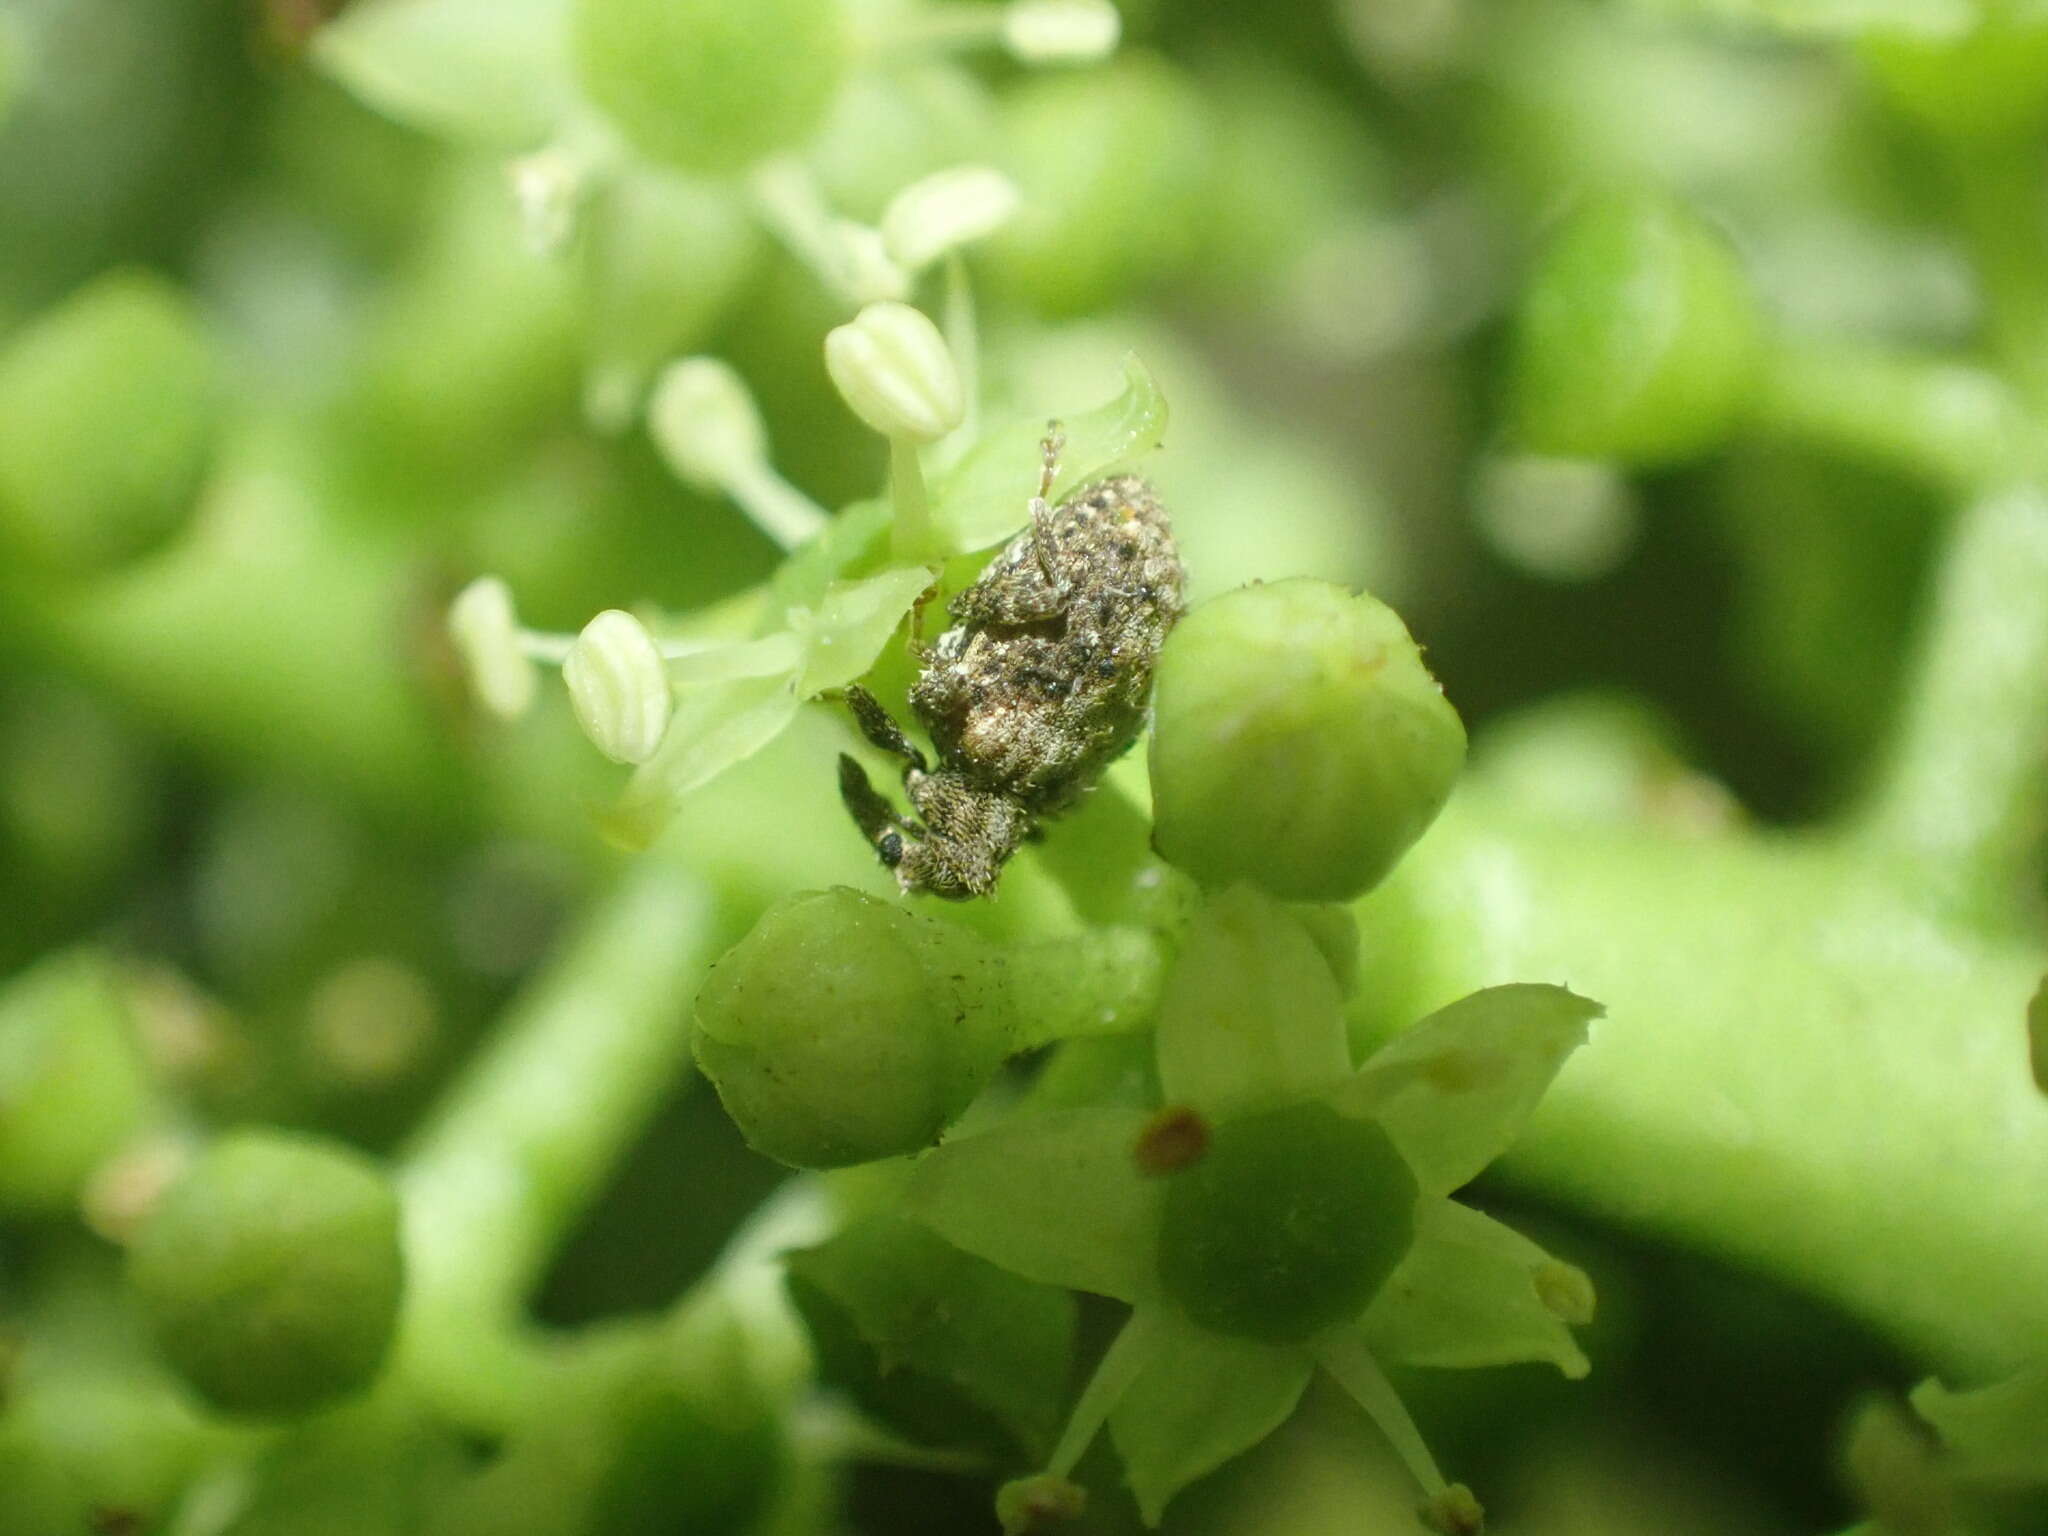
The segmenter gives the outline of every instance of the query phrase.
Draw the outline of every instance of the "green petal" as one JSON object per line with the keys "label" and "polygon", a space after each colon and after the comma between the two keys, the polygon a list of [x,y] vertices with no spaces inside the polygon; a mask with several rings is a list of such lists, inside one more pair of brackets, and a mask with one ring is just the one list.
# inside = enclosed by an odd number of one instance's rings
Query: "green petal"
{"label": "green petal", "polygon": [[1386,1361],[1415,1366],[1469,1368],[1535,1361],[1551,1362],[1568,1378],[1584,1377],[1590,1367],[1563,1318],[1551,1307],[1591,1295],[1579,1272],[1551,1258],[1535,1243],[1482,1213],[1449,1200],[1425,1201],[1419,1211],[1416,1235],[1408,1254],[1363,1314],[1359,1325],[1373,1353]]}
{"label": "green petal", "polygon": [[1269,1346],[1207,1333],[1170,1310],[1156,1320],[1153,1353],[1109,1415],[1110,1430],[1146,1523],[1157,1526],[1168,1501],[1182,1488],[1263,1440],[1290,1416],[1315,1366],[1307,1351],[1298,1348]]}
{"label": "green petal", "polygon": [[371,107],[410,126],[440,136],[487,145],[515,147],[540,143],[551,131],[568,96],[562,0],[373,0],[353,6],[318,33],[311,55],[322,70]]}
{"label": "green petal", "polygon": [[800,702],[787,675],[759,679],[741,679],[707,685],[680,695],[671,723],[655,755],[637,770],[617,805],[602,819],[607,833],[628,846],[644,847],[660,833],[684,796],[765,747],[795,718]]}
{"label": "green petal", "polygon": [[1218,1120],[1321,1093],[1344,1081],[1350,1067],[1340,992],[1317,943],[1284,906],[1246,886],[1212,898],[1193,922],[1162,999],[1157,1040],[1162,1091],[1168,1104],[1187,1104]]}
{"label": "green petal", "polygon": [[894,568],[860,581],[835,583],[826,591],[813,613],[792,613],[792,625],[806,642],[806,658],[798,686],[799,694],[808,698],[822,690],[846,686],[868,672],[918,596],[932,584],[933,573],[922,565]]}
{"label": "green petal", "polygon": [[[982,549],[1011,537],[1027,522],[1029,500],[1036,494],[1041,463],[1040,443],[1046,432],[1046,418],[1038,417],[987,432],[940,484],[931,513],[944,547],[957,553]],[[1155,380],[1134,354],[1125,360],[1125,391],[1106,405],[1061,419],[1065,442],[1051,496],[1055,502],[1076,487],[1103,476],[1159,444],[1166,424],[1166,405]]]}
{"label": "green petal", "polygon": [[1925,1382],[1910,1395],[1913,1408],[1935,1428],[1954,1459],[1957,1474],[1975,1480],[2033,1483],[2048,1486],[2048,1408],[2048,1361],[1998,1383],[1976,1390],[1955,1393],[1933,1381]]}
{"label": "green petal", "polygon": [[1133,1302],[1156,1293],[1155,1254],[1165,1186],[1138,1173],[1132,1149],[1151,1114],[1132,1109],[1082,1109],[1035,1116],[945,1144],[921,1158],[909,1188],[909,1209],[955,1245],[1025,1277]]}
{"label": "green petal", "polygon": [[857,568],[879,564],[879,553],[886,547],[895,514],[887,499],[869,499],[842,507],[819,536],[800,547],[779,566],[771,582],[775,597],[785,606],[818,607],[832,584]]}
{"label": "green petal", "polygon": [[822,1378],[876,1419],[919,1445],[960,1448],[1003,1461],[1034,1461],[1049,1452],[1067,1402],[1077,1308],[1070,1292],[1028,1282],[943,1241],[926,1227],[899,1215],[883,1214],[856,1221],[826,1242],[788,1255],[785,1282],[813,1340]]}
{"label": "green petal", "polygon": [[805,650],[803,639],[785,630],[754,640],[714,645],[667,660],[665,670],[672,685],[682,687],[752,678],[786,676],[804,660]]}
{"label": "green petal", "polygon": [[1447,1194],[1469,1181],[1511,1144],[1567,1056],[1586,1039],[1589,1022],[1603,1012],[1599,1005],[1554,985],[1514,984],[1485,989],[1442,1008],[1376,1052],[1331,1101],[1342,1111],[1379,1118],[1415,1171],[1425,1193]]}

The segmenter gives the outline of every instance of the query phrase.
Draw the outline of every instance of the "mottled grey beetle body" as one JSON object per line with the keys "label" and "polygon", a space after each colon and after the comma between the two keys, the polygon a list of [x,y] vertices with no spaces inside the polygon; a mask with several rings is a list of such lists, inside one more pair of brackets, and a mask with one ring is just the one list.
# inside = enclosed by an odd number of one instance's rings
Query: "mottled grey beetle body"
{"label": "mottled grey beetle body", "polygon": [[[1165,636],[1182,611],[1183,574],[1167,514],[1149,483],[1133,475],[1086,484],[1055,508],[1034,499],[1031,522],[948,607],[955,622],[929,649],[909,702],[933,740],[937,762],[931,767],[877,701],[858,687],[848,691],[857,719],[869,741],[906,759],[905,790],[920,820],[901,819],[849,758],[841,757],[841,789],[851,814],[906,890],[964,900],[993,891],[1003,864],[1041,819],[1067,809],[1134,740],[1143,726],[1154,666]],[[1058,443],[1047,442],[1047,483]]]}

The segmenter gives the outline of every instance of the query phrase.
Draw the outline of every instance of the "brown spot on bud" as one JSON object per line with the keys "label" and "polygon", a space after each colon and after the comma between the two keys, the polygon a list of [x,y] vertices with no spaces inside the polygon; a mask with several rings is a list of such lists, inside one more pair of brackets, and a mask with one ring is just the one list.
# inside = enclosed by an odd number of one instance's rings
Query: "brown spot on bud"
{"label": "brown spot on bud", "polygon": [[1210,1139],[1210,1124],[1195,1110],[1186,1106],[1170,1106],[1159,1111],[1141,1132],[1133,1148],[1133,1158],[1140,1172],[1148,1176],[1163,1177],[1182,1171],[1199,1161],[1207,1152]]}

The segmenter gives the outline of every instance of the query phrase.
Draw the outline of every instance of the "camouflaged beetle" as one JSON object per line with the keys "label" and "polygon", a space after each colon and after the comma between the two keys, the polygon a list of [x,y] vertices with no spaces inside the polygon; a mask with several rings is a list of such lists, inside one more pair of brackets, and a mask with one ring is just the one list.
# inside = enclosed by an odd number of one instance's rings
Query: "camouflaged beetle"
{"label": "camouflaged beetle", "polygon": [[961,901],[992,892],[1005,862],[1021,843],[1036,836],[1039,821],[1065,810],[1135,741],[1143,725],[1160,645],[1183,610],[1183,573],[1167,513],[1150,484],[1137,476],[1114,476],[1083,485],[1055,507],[1047,502],[1063,440],[1056,424],[1044,441],[1040,493],[1029,502],[1030,522],[947,607],[953,623],[926,651],[909,703],[934,743],[934,767],[878,701],[859,686],[848,689],[848,701],[868,742],[905,760],[903,781],[915,818],[902,817],[850,756],[839,757],[840,789],[849,812],[904,889]]}

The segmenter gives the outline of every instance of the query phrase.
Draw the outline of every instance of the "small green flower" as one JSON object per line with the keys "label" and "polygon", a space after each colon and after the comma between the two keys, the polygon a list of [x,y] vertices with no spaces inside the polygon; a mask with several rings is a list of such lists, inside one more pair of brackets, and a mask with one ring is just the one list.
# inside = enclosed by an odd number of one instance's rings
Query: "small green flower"
{"label": "small green flower", "polygon": [[1155,1524],[1177,1490],[1260,1441],[1289,1415],[1315,1369],[1326,1370],[1378,1423],[1428,1496],[1422,1517],[1439,1530],[1477,1530],[1477,1505],[1462,1486],[1447,1484],[1383,1371],[1381,1362],[1458,1368],[1546,1359],[1572,1378],[1589,1368],[1569,1329],[1591,1318],[1589,1281],[1504,1225],[1448,1197],[1506,1149],[1567,1055],[1582,1042],[1598,1006],[1553,985],[1491,987],[1438,1011],[1352,1070],[1338,985],[1309,931],[1291,910],[1242,886],[1212,900],[1194,922],[1161,1006],[1156,1052],[1165,1111],[1089,1107],[1018,1119],[928,1153],[911,1181],[910,1208],[956,1245],[1029,1278],[1120,1298],[1134,1311],[1083,1394],[1043,1477],[1001,1502],[1014,1532],[1030,1528],[1106,1422],[1146,1519]]}
{"label": "small green flower", "polygon": [[[716,638],[610,613],[595,637],[630,640],[631,657],[609,656],[570,636],[532,632],[521,625],[510,590],[494,576],[472,581],[451,607],[448,626],[477,697],[495,714],[514,719],[530,706],[537,685],[534,663],[564,664],[584,645],[584,661],[568,677],[581,722],[598,749],[637,768],[603,822],[614,840],[635,848],[652,842],[687,795],[774,741],[807,701],[853,682],[869,672],[935,578],[933,561],[985,549],[1015,533],[1026,519],[1041,459],[1042,418],[990,430],[938,483],[916,559],[890,560],[890,508],[879,502],[857,502],[827,520],[770,470],[750,397],[730,368],[701,357],[676,364],[657,391],[654,426],[664,452],[687,473],[721,485],[793,551],[769,586],[752,595],[757,621],[752,638]],[[1102,475],[1157,445],[1165,420],[1165,404],[1151,375],[1133,358],[1126,361],[1124,391],[1098,407],[1066,416],[1067,447],[1055,494]],[[674,695],[665,709],[655,662]],[[591,660],[632,663],[616,674]]]}

